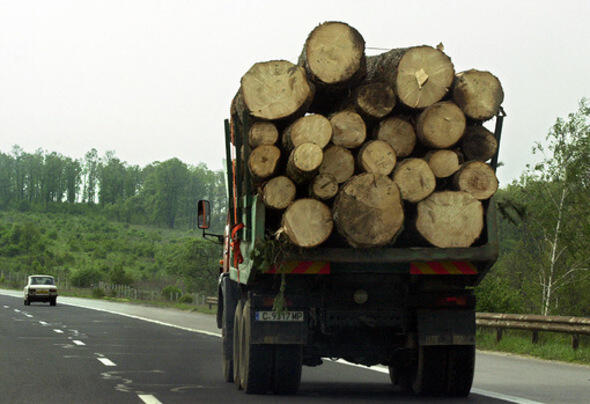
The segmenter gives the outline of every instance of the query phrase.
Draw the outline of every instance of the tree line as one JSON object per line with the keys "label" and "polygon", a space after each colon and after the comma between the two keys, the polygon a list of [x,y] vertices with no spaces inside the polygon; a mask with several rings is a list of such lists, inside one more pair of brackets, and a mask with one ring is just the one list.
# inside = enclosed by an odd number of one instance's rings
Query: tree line
{"label": "tree line", "polygon": [[101,156],[93,149],[86,153],[83,159],[74,159],[56,152],[48,152],[40,149],[30,154],[17,145],[8,153],[0,152],[0,210],[15,209],[21,211],[57,211],[73,213],[82,213],[89,210],[100,211],[112,219],[133,224],[147,224],[172,228],[196,228],[196,207],[198,199],[210,199],[212,207],[212,226],[215,231],[221,231],[225,222],[224,216],[226,196],[224,172],[209,170],[203,163],[192,167],[175,158],[161,162],[157,161],[142,168],[137,165],[131,165],[117,158],[114,152],[110,151]]}

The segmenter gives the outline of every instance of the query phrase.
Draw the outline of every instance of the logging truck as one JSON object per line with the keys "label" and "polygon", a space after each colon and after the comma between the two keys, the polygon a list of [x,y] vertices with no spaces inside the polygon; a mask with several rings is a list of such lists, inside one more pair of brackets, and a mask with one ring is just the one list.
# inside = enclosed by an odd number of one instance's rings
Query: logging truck
{"label": "logging truck", "polygon": [[[279,60],[255,64],[242,78],[240,88],[231,105],[231,119],[225,121],[225,153],[228,201],[226,234],[217,236],[223,247],[218,290],[217,326],[222,330],[222,377],[247,393],[293,394],[299,389],[302,366],[318,366],[329,357],[367,366],[387,365],[392,383],[402,390],[422,394],[467,396],[472,386],[475,356],[475,288],[499,256],[495,205],[491,197],[499,186],[495,175],[503,117],[503,94],[499,80],[489,72],[471,70],[456,74],[450,58],[443,53],[442,45],[395,49],[376,56],[364,57],[364,41],[356,30],[341,22],[323,23],[309,35],[298,65]],[[211,220],[208,200],[198,203],[199,228],[207,229]],[[485,128],[481,122],[496,117],[494,132]]]}

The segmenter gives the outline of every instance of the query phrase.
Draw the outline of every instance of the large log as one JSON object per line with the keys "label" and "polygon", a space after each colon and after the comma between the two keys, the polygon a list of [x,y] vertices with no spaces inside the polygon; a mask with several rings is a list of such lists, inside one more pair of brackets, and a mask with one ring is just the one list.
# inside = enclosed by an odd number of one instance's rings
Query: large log
{"label": "large log", "polygon": [[424,158],[432,170],[433,174],[438,178],[445,178],[449,177],[458,171],[461,166],[459,154],[452,150],[442,149],[440,150],[434,150],[427,153]]}
{"label": "large log", "polygon": [[458,172],[453,177],[453,183],[458,190],[467,192],[477,199],[482,200],[488,199],[494,195],[498,188],[498,180],[492,168],[486,163],[479,161],[469,161],[471,162],[464,163]]}
{"label": "large log", "polygon": [[333,88],[340,89],[350,87],[361,80],[366,72],[365,43],[361,34],[354,28],[342,22],[325,22],[316,27],[309,35],[299,58],[299,65],[304,66],[310,80],[321,88]]}
{"label": "large log", "polygon": [[412,153],[416,144],[416,135],[412,124],[407,119],[400,117],[389,117],[379,122],[379,125],[375,127],[374,135],[376,139],[385,141],[391,145],[395,151],[398,158],[407,157]]}
{"label": "large log", "polygon": [[470,194],[466,192],[443,191],[434,193],[426,199],[418,203],[417,208],[416,228],[421,236],[433,245],[440,248],[469,247],[480,235],[483,228],[483,207],[480,201],[476,199]]}
{"label": "large log", "polygon": [[339,184],[346,181],[353,176],[355,169],[355,161],[351,152],[347,149],[343,147],[333,145],[327,148],[324,152],[323,160],[318,173],[325,174],[329,174],[333,176]]}
{"label": "large log", "polygon": [[331,141],[333,130],[330,121],[325,117],[319,114],[309,114],[298,119],[283,131],[282,140],[282,144],[285,149],[290,150],[304,143],[312,143],[317,145],[322,149]]}
{"label": "large log", "polygon": [[294,117],[305,113],[313,98],[314,88],[308,81],[305,72],[301,67],[284,60],[255,63],[241,79],[241,89],[234,101],[232,110],[241,119],[245,107],[252,116],[265,120],[280,120]]}
{"label": "large log", "polygon": [[497,114],[504,98],[504,93],[500,82],[498,78],[489,72],[472,69],[464,72],[458,73],[455,80],[452,93],[454,102],[462,109],[466,116],[472,119],[482,121],[488,120]]}
{"label": "large log", "polygon": [[351,110],[345,110],[334,114],[329,118],[333,129],[332,143],[336,145],[351,149],[359,147],[366,140],[366,124],[359,114]]}
{"label": "large log", "polygon": [[427,108],[419,115],[416,126],[416,134],[421,143],[428,147],[441,149],[448,148],[458,142],[464,133],[466,125],[466,120],[464,115],[460,108],[452,102],[447,101],[437,103]]}
{"label": "large log", "polygon": [[393,174],[393,180],[399,188],[403,199],[413,203],[419,202],[429,196],[435,190],[436,184],[436,179],[429,165],[425,160],[418,158],[406,158],[397,164]]}
{"label": "large log", "polygon": [[367,58],[367,81],[382,81],[392,86],[400,101],[406,106],[419,109],[427,107],[439,101],[445,96],[452,85],[455,74],[453,65],[449,57],[441,50],[426,46],[420,46],[411,48],[393,49],[385,53]]}
{"label": "large log", "polygon": [[325,241],[330,235],[333,229],[333,223],[331,211],[324,203],[314,199],[299,199],[292,203],[285,211],[282,218],[282,226],[281,230],[286,234],[291,242],[300,247],[314,247],[319,245]]}
{"label": "large log", "polygon": [[322,150],[319,146],[312,143],[304,143],[293,149],[289,156],[286,172],[289,177],[295,182],[299,184],[310,180],[318,170],[323,160],[323,154]]}
{"label": "large log", "polygon": [[401,229],[404,218],[404,213],[398,187],[388,177],[369,173],[363,173],[352,178],[343,186],[336,197],[333,207],[333,216],[338,231],[352,247],[375,247],[389,244]]}
{"label": "large log", "polygon": [[269,122],[260,121],[252,124],[248,133],[248,141],[251,148],[255,148],[261,145],[271,145],[275,144],[278,139],[279,134],[277,128],[273,123]]}
{"label": "large log", "polygon": [[395,166],[396,162],[396,155],[394,150],[387,142],[380,140],[375,140],[364,143],[359,152],[357,158],[358,164],[361,169],[366,172],[383,175],[389,175]]}
{"label": "large log", "polygon": [[328,200],[334,197],[337,193],[339,188],[338,183],[336,179],[333,175],[329,174],[319,174],[314,177],[310,184],[310,195],[314,198],[321,200]]}
{"label": "large log", "polygon": [[286,209],[294,199],[296,194],[296,186],[287,176],[277,176],[268,181],[264,186],[262,192],[264,204],[270,208],[278,210]]}
{"label": "large log", "polygon": [[479,125],[469,125],[467,128],[461,142],[461,148],[467,160],[473,160],[486,161],[493,157],[497,151],[498,145],[497,141],[493,133],[488,130],[484,127]]}
{"label": "large log", "polygon": [[361,85],[354,90],[350,99],[345,100],[344,105],[348,106],[352,105],[358,113],[366,119],[371,120],[377,120],[382,118],[389,114],[395,106],[396,102],[395,94],[390,85],[380,82],[374,82]]}
{"label": "large log", "polygon": [[281,154],[280,149],[273,145],[261,145],[254,149],[251,153],[248,159],[248,167],[255,181],[260,181],[273,175],[277,169]]}

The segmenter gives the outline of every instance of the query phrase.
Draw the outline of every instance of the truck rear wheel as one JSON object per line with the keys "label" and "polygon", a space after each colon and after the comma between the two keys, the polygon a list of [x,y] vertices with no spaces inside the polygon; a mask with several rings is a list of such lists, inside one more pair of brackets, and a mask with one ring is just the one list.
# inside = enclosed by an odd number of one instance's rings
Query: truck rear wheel
{"label": "truck rear wheel", "polygon": [[456,346],[448,346],[448,358],[447,393],[449,396],[460,397],[465,397],[469,394],[472,384],[474,374],[475,358],[475,345]]}
{"label": "truck rear wheel", "polygon": [[234,332],[233,327],[233,320],[231,325],[228,318],[230,315],[233,318],[234,313],[228,313],[228,308],[226,304],[223,304],[222,315],[222,368],[224,380],[229,383],[233,382],[233,336]]}
{"label": "truck rear wheel", "polygon": [[238,388],[241,388],[240,360],[240,350],[241,332],[242,334],[241,325],[243,307],[243,303],[240,299],[237,304],[234,314],[234,327],[232,339],[233,341],[233,350],[232,354],[233,362],[233,366],[232,373],[234,382]]}
{"label": "truck rear wheel", "polygon": [[416,394],[425,395],[445,395],[447,388],[447,365],[448,363],[447,346],[420,346],[418,350],[418,358],[412,389]]}
{"label": "truck rear wheel", "polygon": [[275,394],[295,394],[299,387],[301,378],[302,366],[302,345],[275,345],[273,378],[272,389]]}
{"label": "truck rear wheel", "polygon": [[241,320],[240,352],[239,353],[239,365],[241,377],[241,385],[247,394],[263,394],[270,390],[273,364],[273,345],[255,344],[251,344],[251,306],[248,300],[244,307]]}

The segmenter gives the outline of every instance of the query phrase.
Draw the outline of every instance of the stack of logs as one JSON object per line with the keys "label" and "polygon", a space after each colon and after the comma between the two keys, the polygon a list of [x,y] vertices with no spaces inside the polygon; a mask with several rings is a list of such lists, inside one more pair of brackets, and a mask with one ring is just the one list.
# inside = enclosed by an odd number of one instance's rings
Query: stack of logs
{"label": "stack of logs", "polygon": [[494,156],[498,147],[496,137],[481,124],[497,115],[504,96],[500,81],[488,71],[470,70],[457,74],[451,61],[441,47],[419,46],[393,50],[366,58],[364,39],[356,29],[342,22],[325,22],[309,33],[297,65],[283,60],[256,63],[241,79],[241,86],[231,105],[232,123],[248,148],[247,165],[255,191],[259,193],[268,209],[282,212],[279,233],[285,234],[292,243],[301,247],[313,247],[324,243],[336,228],[338,236],[354,247],[375,247],[393,245],[402,231],[438,247],[469,247],[479,238],[484,226],[484,202],[495,193],[499,185],[493,169],[486,162]]}

